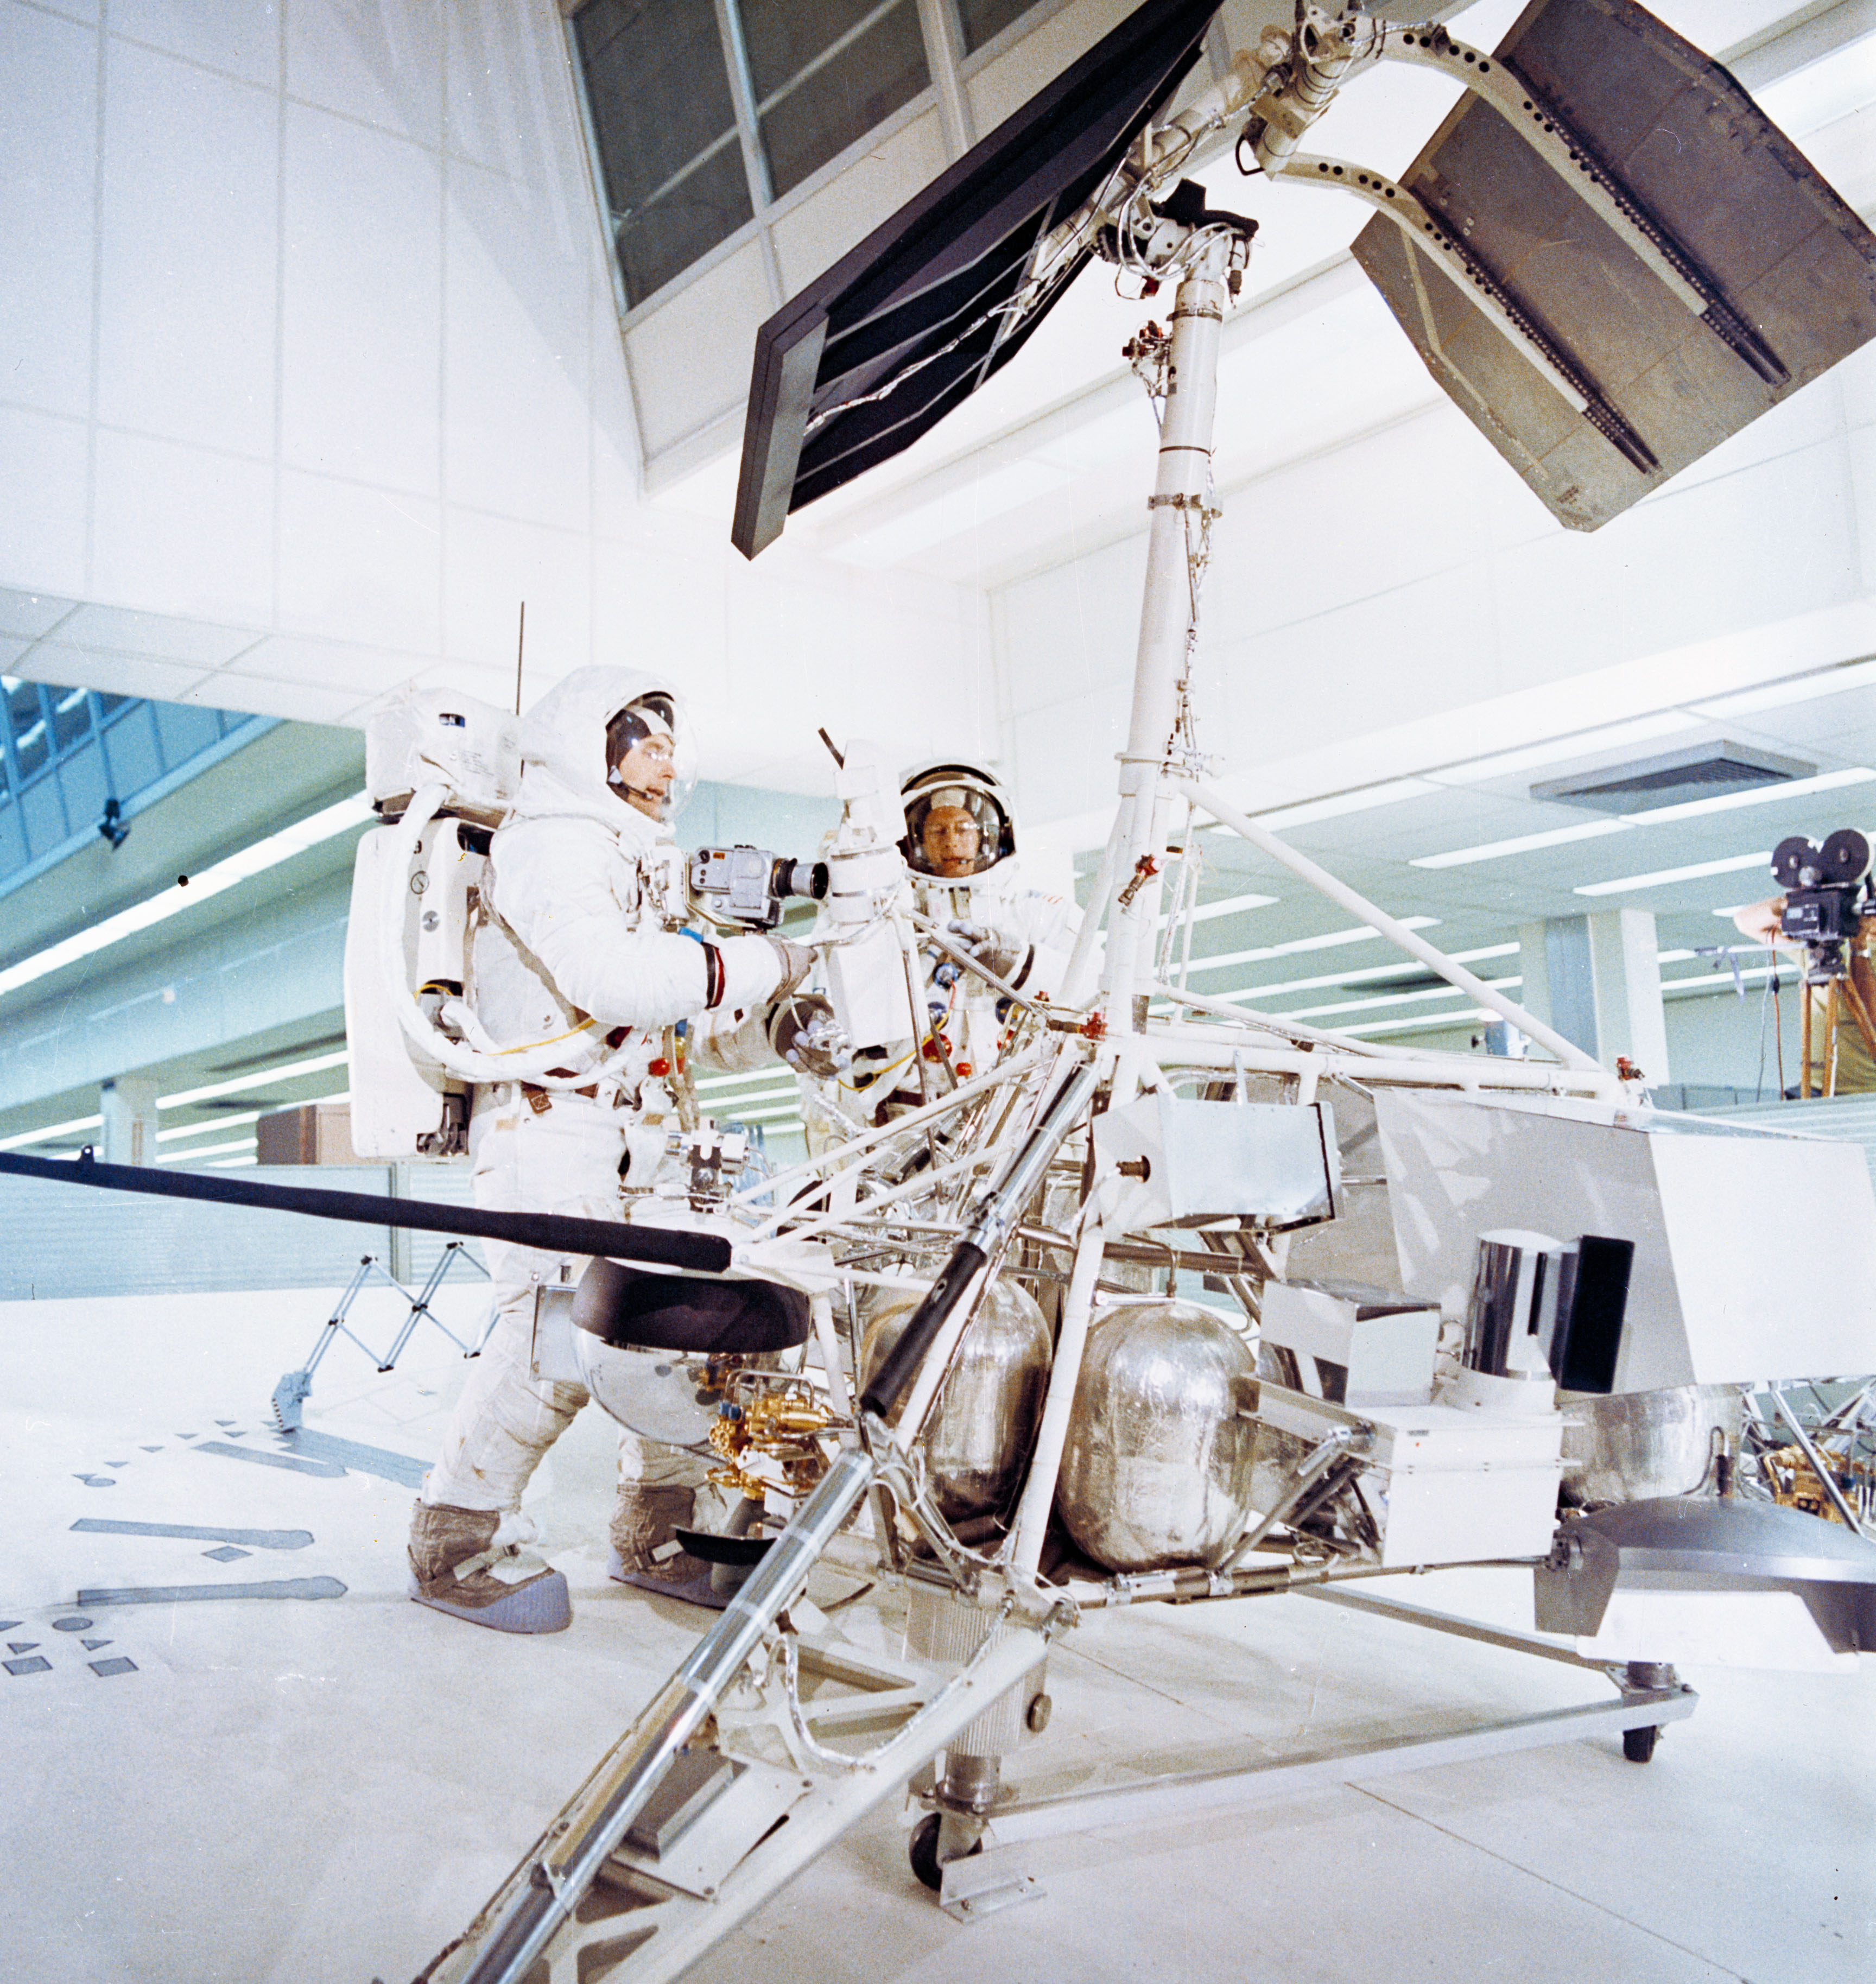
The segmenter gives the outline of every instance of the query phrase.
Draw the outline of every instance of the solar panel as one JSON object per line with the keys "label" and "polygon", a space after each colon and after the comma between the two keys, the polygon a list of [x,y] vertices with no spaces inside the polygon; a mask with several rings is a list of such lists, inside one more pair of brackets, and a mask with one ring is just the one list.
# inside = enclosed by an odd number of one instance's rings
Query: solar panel
{"label": "solar panel", "polygon": [[1166,105],[1198,56],[1218,0],[1147,0],[1074,65],[772,317],[758,331],[732,541],[751,558],[780,535],[788,514],[906,448],[1013,357],[1089,259],[1087,242],[1067,243],[1050,266],[1033,266],[1037,247],[1112,176],[1137,135]]}
{"label": "solar panel", "polygon": [[[1463,98],[1399,182],[1448,241],[1456,243],[1590,403],[1582,413],[1440,266],[1440,253],[1383,213],[1368,223],[1352,248],[1436,379],[1562,523],[1595,529],[1876,334],[1876,240],[1727,72],[1630,0],[1536,0],[1492,58],[1523,85],[1525,121],[1553,111],[1570,128],[1573,159],[1612,186],[1660,251],[1650,260],[1534,152],[1513,120],[1472,94]],[[1686,280],[1663,280],[1663,260]]]}

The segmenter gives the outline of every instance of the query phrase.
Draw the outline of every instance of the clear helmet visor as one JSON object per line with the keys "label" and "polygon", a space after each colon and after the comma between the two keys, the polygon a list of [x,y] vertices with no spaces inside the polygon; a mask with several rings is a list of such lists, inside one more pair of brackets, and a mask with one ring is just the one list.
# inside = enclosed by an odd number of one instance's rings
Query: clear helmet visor
{"label": "clear helmet visor", "polygon": [[607,783],[621,802],[662,826],[671,823],[697,783],[697,756],[694,739],[683,709],[672,696],[656,692],[638,699],[615,715],[607,726]]}
{"label": "clear helmet visor", "polygon": [[906,799],[906,860],[914,871],[937,879],[961,881],[986,872],[1013,851],[1013,836],[1005,810],[992,795],[980,788],[963,784],[940,783],[914,793]]}

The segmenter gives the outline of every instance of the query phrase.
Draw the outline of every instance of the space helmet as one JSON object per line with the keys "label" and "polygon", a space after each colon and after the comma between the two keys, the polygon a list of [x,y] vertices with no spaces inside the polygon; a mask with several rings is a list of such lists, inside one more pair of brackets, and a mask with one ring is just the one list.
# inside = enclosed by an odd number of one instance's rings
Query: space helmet
{"label": "space helmet", "polygon": [[[963,760],[940,759],[913,769],[903,777],[901,787],[907,831],[900,848],[913,872],[934,879],[965,882],[977,880],[1015,854],[1016,842],[1013,813],[1000,781],[992,773]],[[977,847],[970,866],[946,873],[927,840],[927,828],[933,826],[933,813],[952,819],[960,811],[977,829]]]}
{"label": "space helmet", "polygon": [[[695,785],[698,757],[681,703],[674,694],[658,688],[639,694],[610,715],[606,725],[606,783],[619,798],[667,825],[676,816]],[[653,740],[662,742],[668,755],[673,775],[662,792],[635,788],[628,784],[623,769],[627,756],[637,746]]]}

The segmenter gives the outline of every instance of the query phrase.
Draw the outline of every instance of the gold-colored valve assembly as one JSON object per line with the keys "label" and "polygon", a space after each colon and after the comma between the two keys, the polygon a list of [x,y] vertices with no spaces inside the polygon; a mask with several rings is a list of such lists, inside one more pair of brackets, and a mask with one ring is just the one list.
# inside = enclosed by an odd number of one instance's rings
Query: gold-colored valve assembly
{"label": "gold-colored valve assembly", "polygon": [[720,1415],[710,1427],[709,1445],[725,1463],[709,1474],[711,1483],[759,1500],[773,1488],[797,1496],[806,1494],[824,1476],[828,1463],[819,1439],[833,1423],[834,1414],[805,1379],[744,1370],[730,1374]]}

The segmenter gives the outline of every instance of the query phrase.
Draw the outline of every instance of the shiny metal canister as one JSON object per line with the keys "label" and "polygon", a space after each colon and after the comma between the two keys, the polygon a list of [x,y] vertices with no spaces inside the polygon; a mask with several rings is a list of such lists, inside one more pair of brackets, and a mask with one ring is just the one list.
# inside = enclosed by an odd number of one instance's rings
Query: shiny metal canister
{"label": "shiny metal canister", "polygon": [[1577,1505],[1625,1503],[1688,1493],[1698,1486],[1707,1472],[1716,1429],[1725,1436],[1729,1453],[1737,1453],[1743,1427],[1743,1403],[1737,1385],[1682,1386],[1603,1396],[1564,1393],[1559,1398],[1563,1415],[1563,1493],[1566,1502]]}
{"label": "shiny metal canister", "polygon": [[[1001,1276],[990,1287],[965,1333],[920,1441],[933,1496],[941,1513],[951,1522],[997,1510],[1012,1497],[1034,1435],[1052,1353],[1049,1329],[1035,1301],[1020,1285]],[[862,1339],[863,1387],[898,1340],[922,1296],[911,1293],[892,1295],[873,1310]]]}
{"label": "shiny metal canister", "polygon": [[1072,1538],[1096,1561],[1117,1572],[1218,1563],[1242,1534],[1249,1520],[1257,1386],[1254,1353],[1238,1334],[1202,1307],[1178,1301],[1124,1305],[1098,1318],[1089,1332],[1058,1483],[1057,1510]]}

